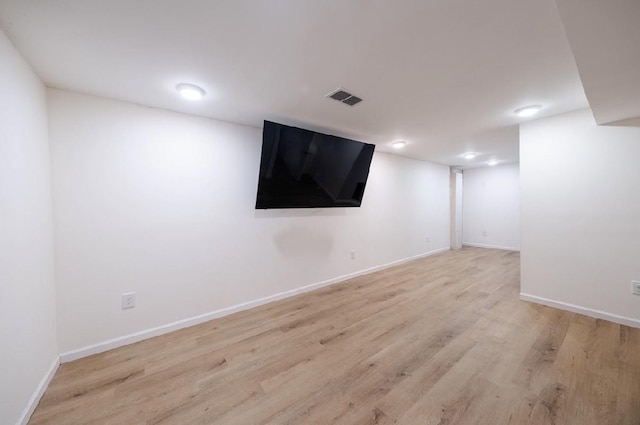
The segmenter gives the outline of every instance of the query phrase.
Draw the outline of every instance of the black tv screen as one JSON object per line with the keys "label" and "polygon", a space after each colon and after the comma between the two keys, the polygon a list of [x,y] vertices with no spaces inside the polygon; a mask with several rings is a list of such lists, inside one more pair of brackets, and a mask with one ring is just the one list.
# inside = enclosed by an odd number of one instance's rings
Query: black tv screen
{"label": "black tv screen", "polygon": [[265,121],[256,205],[256,209],[338,207],[360,207],[374,150],[374,145],[271,122]]}

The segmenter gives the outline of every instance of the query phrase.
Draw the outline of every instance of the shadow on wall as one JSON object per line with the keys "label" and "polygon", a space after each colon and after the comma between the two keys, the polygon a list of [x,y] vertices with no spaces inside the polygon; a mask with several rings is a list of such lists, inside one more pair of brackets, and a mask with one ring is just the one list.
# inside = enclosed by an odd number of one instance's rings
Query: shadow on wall
{"label": "shadow on wall", "polygon": [[279,252],[286,257],[312,257],[317,258],[324,257],[328,257],[332,249],[333,241],[331,235],[317,231],[309,227],[293,226],[282,230],[275,234],[274,239],[275,244]]}
{"label": "shadow on wall", "polygon": [[[318,230],[311,223],[307,226],[299,225],[288,226],[276,232],[273,238],[274,243],[279,252],[286,257],[302,257],[325,258],[329,256],[332,250],[334,241],[332,235]],[[346,212],[345,208],[319,208],[305,209],[285,209],[257,210],[253,212],[256,219],[265,219],[317,217],[326,217],[345,216]]]}
{"label": "shadow on wall", "polygon": [[309,217],[314,216],[346,216],[346,208],[291,208],[289,209],[278,209],[256,210],[254,212],[254,217],[258,219],[273,218]]}

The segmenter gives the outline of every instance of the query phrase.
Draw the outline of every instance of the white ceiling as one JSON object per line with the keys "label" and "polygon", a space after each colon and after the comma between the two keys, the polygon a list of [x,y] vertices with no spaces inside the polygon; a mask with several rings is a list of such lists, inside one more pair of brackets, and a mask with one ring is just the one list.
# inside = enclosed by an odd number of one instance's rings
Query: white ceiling
{"label": "white ceiling", "polygon": [[556,0],[571,47],[580,71],[581,78],[595,118],[599,124],[625,124],[640,125],[639,121],[634,118],[640,117],[640,0]]}
{"label": "white ceiling", "polygon": [[[260,127],[266,118],[377,144],[377,149],[390,151],[390,142],[402,138],[409,143],[401,154],[451,165],[476,166],[491,158],[510,163],[518,160],[518,123],[524,121],[513,114],[514,109],[531,103],[544,105],[541,116],[552,115],[588,106],[574,60],[553,0],[234,0],[223,1],[201,0],[102,0],[0,0],[0,24],[48,86],[61,88]],[[177,96],[174,87],[179,82],[194,82],[209,92],[204,101],[190,104]],[[340,85],[365,100],[353,108],[323,97]],[[459,156],[467,150],[482,153],[476,160],[466,161]]]}

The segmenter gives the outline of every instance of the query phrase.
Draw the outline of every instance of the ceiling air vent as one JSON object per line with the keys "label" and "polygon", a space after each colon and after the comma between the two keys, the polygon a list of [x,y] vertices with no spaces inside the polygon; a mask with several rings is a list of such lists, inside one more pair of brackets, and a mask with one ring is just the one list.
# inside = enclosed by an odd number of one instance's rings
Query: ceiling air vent
{"label": "ceiling air vent", "polygon": [[333,91],[325,96],[334,99],[350,106],[354,106],[362,101],[362,99],[350,93],[343,88],[339,88]]}

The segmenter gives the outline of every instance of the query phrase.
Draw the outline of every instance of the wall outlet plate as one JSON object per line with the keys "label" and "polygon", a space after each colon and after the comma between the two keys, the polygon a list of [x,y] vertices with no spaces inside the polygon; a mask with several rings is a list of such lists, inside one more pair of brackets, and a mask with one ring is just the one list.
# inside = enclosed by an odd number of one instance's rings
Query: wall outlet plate
{"label": "wall outlet plate", "polygon": [[636,295],[640,295],[640,281],[632,281],[632,294]]}
{"label": "wall outlet plate", "polygon": [[122,294],[122,310],[127,309],[134,308],[135,306],[135,302],[136,300],[134,291],[129,293],[126,293]]}

